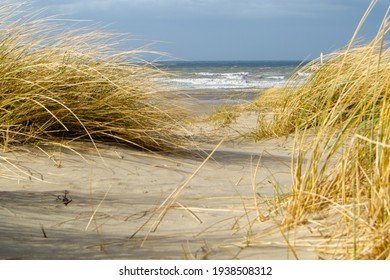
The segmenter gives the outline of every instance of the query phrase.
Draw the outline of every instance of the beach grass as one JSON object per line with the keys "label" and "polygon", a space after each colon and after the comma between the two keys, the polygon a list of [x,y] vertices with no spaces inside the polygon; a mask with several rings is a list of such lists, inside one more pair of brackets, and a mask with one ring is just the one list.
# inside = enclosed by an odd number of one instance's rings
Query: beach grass
{"label": "beach grass", "polygon": [[[231,104],[224,104],[216,108],[214,112],[208,116],[207,120],[213,123],[216,127],[221,128],[227,127],[236,121],[243,113],[250,112],[255,112],[259,113],[259,118],[263,116],[273,115],[276,107],[277,108],[281,107],[284,99],[285,88],[280,87],[264,89],[254,101],[249,103]],[[262,138],[259,135],[258,138]],[[269,119],[269,116],[266,118]]]}
{"label": "beach grass", "polygon": [[367,44],[357,45],[354,37],[351,42],[345,49],[313,61],[302,68],[299,73],[305,73],[309,75],[305,84],[297,84],[298,72],[292,79],[290,83],[284,90],[282,101],[271,111],[272,117],[260,111],[258,127],[253,135],[258,139],[275,135],[279,137],[295,133],[294,159],[292,165],[293,184],[291,194],[286,201],[284,223],[293,228],[300,224],[307,223],[313,213],[333,213],[337,218],[322,224],[321,232],[333,232],[326,237],[327,242],[322,248],[334,258],[351,259],[390,259],[390,105],[390,52],[385,39],[390,27],[388,13],[375,38]]}
{"label": "beach grass", "polygon": [[79,140],[128,143],[132,146],[150,150],[171,150],[182,145],[187,140],[178,133],[183,129],[182,124],[183,115],[181,110],[168,101],[168,96],[159,91],[161,86],[155,79],[165,74],[151,63],[145,62],[140,58],[146,50],[139,49],[122,52],[119,47],[127,37],[110,33],[94,27],[66,27],[64,23],[55,18],[41,18],[39,13],[33,13],[25,4],[6,1],[0,4],[0,144],[4,151],[16,144],[32,144],[52,142],[68,142]]}
{"label": "beach grass", "polygon": [[[257,221],[274,220],[278,225],[290,252],[298,259],[295,249],[296,239],[292,240],[288,231],[314,221],[313,215],[320,213],[325,220],[314,220],[325,241],[318,249],[333,258],[348,259],[390,259],[390,98],[390,53],[385,39],[389,29],[389,18],[386,16],[377,36],[367,45],[356,45],[355,36],[345,49],[316,60],[306,65],[293,76],[288,86],[264,91],[254,103],[222,108],[209,118],[220,127],[230,126],[243,112],[256,112],[258,116],[257,129],[248,135],[257,140],[269,137],[281,137],[295,134],[291,172],[293,182],[291,192],[287,194],[279,188],[276,175],[273,181],[276,197],[263,201],[272,211],[256,208]],[[40,18],[38,14],[24,11],[26,6],[5,0],[0,6],[0,147],[5,152],[21,144],[37,145],[59,168],[62,164],[38,146],[43,143],[55,143],[63,147],[75,141],[101,142],[106,143],[124,143],[146,150],[174,151],[188,143],[184,132],[185,116],[181,109],[174,106],[171,93],[161,91],[161,85],[157,82],[164,73],[153,65],[138,59],[144,50],[117,51],[123,37],[93,28],[67,28],[55,18]],[[166,214],[177,205],[179,196],[222,144],[222,140],[184,182],[178,185],[136,230],[131,237],[135,236],[152,222],[143,242],[158,229]],[[256,242],[247,206],[242,203],[249,226],[245,246]],[[256,193],[256,175],[260,170],[261,156],[252,176],[253,199],[257,207],[262,199]],[[111,185],[98,205],[93,208],[86,230],[93,222],[98,229],[95,215],[110,190]],[[103,233],[97,229],[100,251],[104,251]],[[309,76],[303,85],[299,77],[303,73]],[[17,171],[19,166],[1,157]],[[42,234],[46,238],[45,228],[41,225]],[[184,257],[189,258],[184,248]],[[309,241],[304,246],[310,247]]]}

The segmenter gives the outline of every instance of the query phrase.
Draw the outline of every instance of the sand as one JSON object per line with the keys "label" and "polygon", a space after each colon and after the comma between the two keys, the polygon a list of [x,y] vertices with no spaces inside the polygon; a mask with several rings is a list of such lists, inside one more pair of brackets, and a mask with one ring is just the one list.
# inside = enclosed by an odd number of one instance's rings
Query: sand
{"label": "sand", "polygon": [[[200,124],[192,129],[193,137],[199,140],[199,151],[176,155],[154,154],[118,145],[99,145],[100,156],[89,143],[72,143],[72,150],[53,145],[43,145],[39,147],[16,147],[11,151],[1,153],[0,200],[0,259],[7,259],[297,259],[319,259],[319,254],[313,245],[316,241],[310,228],[304,227],[290,233],[289,242],[295,244],[296,256],[292,253],[277,224],[273,219],[259,219],[269,217],[269,212],[260,204],[265,197],[271,202],[275,197],[274,181],[278,182],[280,192],[288,192],[291,181],[290,168],[292,144],[291,139],[273,139],[257,142],[235,138],[256,123],[256,116],[247,114],[229,129],[219,130]],[[203,161],[220,141],[228,136],[208,161]],[[66,189],[72,201],[67,205],[61,201]],[[182,190],[172,199],[163,204],[174,190]],[[260,158],[260,166],[255,168]]]}

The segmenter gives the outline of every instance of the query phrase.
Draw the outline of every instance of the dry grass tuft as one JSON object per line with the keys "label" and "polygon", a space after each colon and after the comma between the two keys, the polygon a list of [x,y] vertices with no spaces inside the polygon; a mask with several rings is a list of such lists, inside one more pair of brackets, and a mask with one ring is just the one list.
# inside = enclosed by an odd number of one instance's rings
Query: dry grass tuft
{"label": "dry grass tuft", "polygon": [[287,202],[285,223],[293,228],[298,224],[306,222],[312,213],[332,209],[337,210],[339,221],[334,232],[328,239],[329,243],[336,244],[331,251],[326,251],[338,258],[355,259],[390,259],[390,173],[390,49],[386,46],[385,38],[390,28],[389,18],[387,15],[377,35],[369,44],[361,46],[353,46],[354,38],[346,49],[328,56],[322,64],[319,59],[307,65],[299,71],[311,74],[303,85],[286,87],[287,95],[284,101],[285,105],[280,109],[276,109],[272,119],[267,126],[259,126],[256,134],[262,137],[272,135],[287,135],[292,132],[296,133],[296,156],[292,165],[293,186],[291,195]]}
{"label": "dry grass tuft", "polygon": [[[235,122],[243,113],[250,112],[254,112],[259,113],[259,125],[263,119],[267,121],[266,123],[268,123],[270,119],[275,113],[275,108],[281,108],[283,104],[285,97],[285,89],[280,87],[266,89],[260,93],[258,97],[251,103],[233,104],[225,104],[217,108],[215,112],[208,117],[208,121],[210,121],[220,128],[223,128],[228,126]],[[256,138],[261,138],[260,135],[256,134]],[[266,127],[262,126],[263,129]]]}
{"label": "dry grass tuft", "polygon": [[225,104],[218,107],[215,112],[214,112],[209,116],[207,117],[207,121],[209,121],[219,128],[223,128],[227,127],[236,121],[243,111],[240,105],[237,105]]}
{"label": "dry grass tuft", "polygon": [[84,28],[68,30],[58,20],[51,18],[40,19],[38,15],[24,10],[24,4],[7,2],[0,4],[0,144],[4,149],[15,143],[19,144],[66,140],[70,141],[85,139],[92,141],[117,142],[124,142],[143,149],[162,150],[174,148],[181,145],[184,138],[177,135],[182,128],[179,122],[183,116],[178,108],[169,105],[166,94],[159,93],[159,85],[155,78],[164,74],[149,63],[140,63],[139,57],[141,50],[118,52],[116,47],[124,41],[118,36],[97,30]]}

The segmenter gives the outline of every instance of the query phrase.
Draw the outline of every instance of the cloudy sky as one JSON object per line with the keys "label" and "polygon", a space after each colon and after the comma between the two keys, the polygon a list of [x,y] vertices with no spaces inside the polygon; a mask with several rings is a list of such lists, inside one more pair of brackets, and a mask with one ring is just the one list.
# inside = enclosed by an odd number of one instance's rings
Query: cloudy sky
{"label": "cloudy sky", "polygon": [[[320,52],[328,53],[347,44],[371,0],[33,0],[28,2],[35,7],[46,7],[49,14],[61,14],[68,18],[85,19],[108,26],[110,30],[132,34],[140,45],[156,42],[152,49],[166,52],[179,59],[194,60],[297,60],[317,57]],[[379,0],[361,34],[363,38],[371,38],[376,32],[390,3],[390,0]]]}

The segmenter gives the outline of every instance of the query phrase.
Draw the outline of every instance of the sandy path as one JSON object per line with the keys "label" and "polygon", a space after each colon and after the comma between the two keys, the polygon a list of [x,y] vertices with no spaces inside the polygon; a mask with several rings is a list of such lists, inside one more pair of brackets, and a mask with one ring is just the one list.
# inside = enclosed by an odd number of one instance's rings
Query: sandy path
{"label": "sandy path", "polygon": [[[260,196],[272,198],[275,194],[273,181],[278,180],[280,189],[288,191],[285,186],[291,186],[290,166],[292,141],[271,139],[261,142],[231,140],[224,142],[193,178],[193,174],[205,159],[198,154],[176,155],[156,155],[118,146],[100,146],[101,157],[87,144],[77,144],[75,150],[83,154],[84,159],[72,151],[53,146],[41,146],[42,150],[29,148],[1,154],[0,199],[0,258],[5,259],[220,259],[295,259],[273,220],[259,223],[255,203],[261,201]],[[290,237],[298,244],[296,248],[299,259],[318,259],[315,247],[306,242],[309,233],[304,228]],[[174,190],[181,187],[189,178],[192,178],[180,193],[163,218],[156,231],[149,232],[161,211],[155,211]],[[220,137],[216,137],[214,142],[210,138],[201,145],[205,156],[213,150]],[[63,194],[67,189],[73,201],[66,206],[60,201],[56,201],[56,197]],[[259,157],[261,161],[255,180],[253,179]],[[233,127],[234,133],[240,134],[239,130]],[[15,169],[10,163],[15,164],[20,170]],[[9,178],[12,170],[15,178]],[[203,134],[194,129],[196,135]]]}

